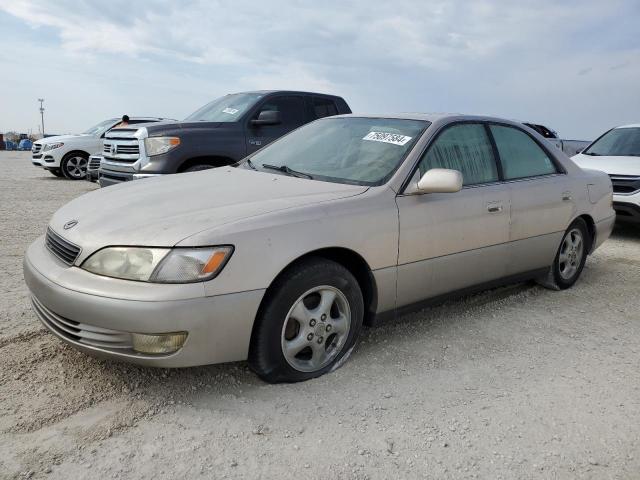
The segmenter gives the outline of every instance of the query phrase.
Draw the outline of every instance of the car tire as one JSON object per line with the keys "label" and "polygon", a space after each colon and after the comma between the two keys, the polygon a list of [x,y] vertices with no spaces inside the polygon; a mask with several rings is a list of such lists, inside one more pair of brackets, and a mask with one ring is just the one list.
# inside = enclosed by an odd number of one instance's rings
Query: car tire
{"label": "car tire", "polygon": [[547,288],[555,290],[563,290],[572,287],[580,276],[584,267],[590,248],[592,240],[588,231],[587,225],[583,219],[577,218],[569,227],[564,234],[553,263],[546,277],[538,280],[538,283]]}
{"label": "car tire", "polygon": [[192,172],[206,170],[210,169],[215,168],[214,166],[207,164],[199,164],[191,166],[184,170],[185,174],[187,172]]}
{"label": "car tire", "polygon": [[60,169],[52,169],[48,171],[55,176],[60,178],[65,177]]}
{"label": "car tire", "polygon": [[360,286],[351,272],[336,262],[322,258],[310,258],[290,268],[280,275],[268,290],[253,330],[249,354],[249,366],[256,374],[269,383],[296,382],[308,380],[339,368],[346,360],[353,349],[362,325],[364,313],[364,303]]}
{"label": "car tire", "polygon": [[81,180],[86,178],[86,172],[88,161],[88,155],[81,153],[71,152],[63,157],[61,164],[61,170],[65,178],[72,180]]}

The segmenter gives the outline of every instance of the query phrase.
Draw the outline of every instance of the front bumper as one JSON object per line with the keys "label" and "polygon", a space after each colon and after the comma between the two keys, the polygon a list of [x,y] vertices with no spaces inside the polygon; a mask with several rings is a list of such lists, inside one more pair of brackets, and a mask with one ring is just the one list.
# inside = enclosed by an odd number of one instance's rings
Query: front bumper
{"label": "front bumper", "polygon": [[60,168],[61,160],[63,156],[62,148],[58,149],[51,150],[45,151],[41,150],[36,154],[32,154],[32,165],[40,167],[48,169]]}
{"label": "front bumper", "polygon": [[632,223],[640,223],[640,191],[633,194],[613,194],[614,209],[617,215],[616,218],[618,221]]}
{"label": "front bumper", "polygon": [[[88,354],[155,367],[183,367],[243,360],[247,358],[253,322],[265,291],[259,290],[209,297],[202,297],[179,299],[182,285],[175,285],[171,289],[162,288],[167,299],[159,298],[141,300],[114,296],[112,292],[122,290],[122,284],[130,284],[137,289],[144,288],[139,282],[131,282],[92,275],[91,293],[78,288],[88,273],[77,267],[66,267],[48,252],[41,237],[28,248],[23,265],[24,277],[33,298],[34,309],[39,319],[49,330],[66,343]],[[179,331],[187,332],[188,336],[182,348],[175,353],[154,355],[137,353],[130,346],[130,333],[162,334]],[[98,281],[103,288],[95,289]],[[155,285],[147,285],[152,290]]]}

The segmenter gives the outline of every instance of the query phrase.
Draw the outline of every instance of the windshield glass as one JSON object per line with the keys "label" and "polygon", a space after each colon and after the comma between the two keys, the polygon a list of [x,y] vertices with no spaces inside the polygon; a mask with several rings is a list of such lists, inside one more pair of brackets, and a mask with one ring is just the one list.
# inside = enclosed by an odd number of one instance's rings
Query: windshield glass
{"label": "windshield glass", "polygon": [[99,136],[112,126],[113,124],[117,122],[117,119],[110,119],[102,122],[98,124],[83,132],[82,134]]}
{"label": "windshield glass", "polygon": [[306,125],[259,151],[243,164],[245,168],[256,168],[271,172],[277,167],[287,173],[321,180],[361,185],[378,185],[384,183],[399,166],[422,133],[431,123],[424,121],[397,119],[345,117],[347,118],[328,118]]}
{"label": "windshield glass", "polygon": [[582,153],[589,155],[622,156],[640,156],[640,127],[627,127],[625,128],[617,128],[608,132]]}
{"label": "windshield glass", "polygon": [[241,93],[239,94],[232,94],[216,99],[198,110],[186,118],[185,121],[230,122],[234,122],[238,120],[242,114],[252,107],[264,94],[258,93]]}

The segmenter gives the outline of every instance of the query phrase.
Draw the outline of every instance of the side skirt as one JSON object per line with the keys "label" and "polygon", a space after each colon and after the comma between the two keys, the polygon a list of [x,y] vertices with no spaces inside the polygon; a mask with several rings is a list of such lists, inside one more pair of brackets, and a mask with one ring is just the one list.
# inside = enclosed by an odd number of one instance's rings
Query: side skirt
{"label": "side skirt", "polygon": [[484,291],[516,283],[519,283],[546,276],[549,270],[549,266],[545,268],[538,269],[509,276],[487,282],[433,297],[414,303],[376,314],[368,325],[372,326],[376,326],[383,322],[391,320],[408,313],[414,312],[425,308],[440,305],[450,300],[459,298]]}

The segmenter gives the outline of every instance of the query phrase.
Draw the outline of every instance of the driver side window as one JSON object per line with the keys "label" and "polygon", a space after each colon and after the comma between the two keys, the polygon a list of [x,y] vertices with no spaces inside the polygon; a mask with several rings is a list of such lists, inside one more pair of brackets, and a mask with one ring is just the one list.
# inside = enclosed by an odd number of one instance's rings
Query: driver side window
{"label": "driver side window", "polygon": [[280,112],[281,123],[280,126],[290,130],[297,128],[305,123],[305,105],[303,97],[291,96],[283,96],[267,100],[261,107],[259,111],[276,111]]}
{"label": "driver side window", "polygon": [[499,179],[497,165],[490,139],[483,124],[477,124],[460,124],[449,127],[437,137],[435,141],[431,144],[421,160],[419,166],[419,173],[421,177],[427,171],[434,168],[443,168],[457,170],[463,174],[463,185],[470,185],[495,182]]}

